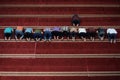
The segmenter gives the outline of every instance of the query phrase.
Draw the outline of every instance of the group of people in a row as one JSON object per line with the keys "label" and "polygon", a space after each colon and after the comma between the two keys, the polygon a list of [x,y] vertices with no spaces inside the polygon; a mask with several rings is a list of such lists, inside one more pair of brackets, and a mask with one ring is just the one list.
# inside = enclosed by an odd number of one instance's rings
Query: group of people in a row
{"label": "group of people in a row", "polygon": [[14,36],[17,41],[18,39],[21,40],[24,38],[25,39],[28,41],[30,41],[32,39],[36,40],[34,41],[39,41],[43,39],[45,40],[43,41],[51,41],[53,39],[59,39],[64,40],[65,38],[68,39],[72,39],[70,40],[75,41],[76,38],[79,38],[83,40],[84,41],[86,41],[87,37],[88,38],[92,41],[96,40],[95,39],[97,35],[100,40],[104,40],[105,35],[106,37],[106,32],[107,34],[108,39],[112,44],[112,42],[116,43],[116,39],[117,31],[115,28],[108,28],[106,31],[104,28],[100,27],[97,29],[95,29],[92,27],[87,28],[87,29],[83,27],[70,27],[66,26],[56,27],[58,26],[54,27],[50,28],[51,27],[47,27],[43,29],[37,29],[29,28],[25,28],[22,26],[18,26],[14,29],[11,27],[6,27],[4,30],[5,41],[6,40],[10,40],[12,37],[14,33]]}

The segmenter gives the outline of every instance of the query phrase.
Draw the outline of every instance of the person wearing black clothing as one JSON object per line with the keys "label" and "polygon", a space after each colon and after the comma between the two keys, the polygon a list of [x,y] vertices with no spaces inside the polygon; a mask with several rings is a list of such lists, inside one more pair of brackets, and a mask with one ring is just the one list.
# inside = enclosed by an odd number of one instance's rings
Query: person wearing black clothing
{"label": "person wearing black clothing", "polygon": [[74,16],[73,14],[72,21],[72,25],[75,26],[79,26],[80,24],[80,19],[78,15],[76,13]]}
{"label": "person wearing black clothing", "polygon": [[101,27],[100,26],[97,30],[98,37],[100,40],[104,40],[105,34],[105,30]]}

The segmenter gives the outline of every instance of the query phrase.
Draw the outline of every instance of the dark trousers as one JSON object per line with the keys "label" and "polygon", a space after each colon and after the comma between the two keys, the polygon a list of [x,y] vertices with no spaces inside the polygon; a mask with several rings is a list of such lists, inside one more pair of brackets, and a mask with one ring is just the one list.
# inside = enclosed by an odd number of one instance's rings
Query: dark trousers
{"label": "dark trousers", "polygon": [[114,34],[108,34],[108,38],[110,42],[111,39],[114,39],[115,41],[116,37],[117,34],[113,33]]}
{"label": "dark trousers", "polygon": [[49,31],[45,31],[44,34],[44,39],[46,40],[47,39],[51,39],[52,37],[52,33]]}

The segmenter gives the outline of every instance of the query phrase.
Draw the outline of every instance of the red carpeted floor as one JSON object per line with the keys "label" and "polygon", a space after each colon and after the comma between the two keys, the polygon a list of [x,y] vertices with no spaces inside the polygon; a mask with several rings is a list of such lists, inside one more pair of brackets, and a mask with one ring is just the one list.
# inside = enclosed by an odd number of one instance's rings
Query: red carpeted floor
{"label": "red carpeted floor", "polygon": [[118,7],[30,7],[32,8],[26,7],[8,7],[10,8],[6,7],[0,7],[0,12],[1,10],[0,14],[2,15],[3,13],[3,15],[7,14],[5,15],[10,14],[8,15],[13,14],[13,15],[16,14],[26,15],[24,14],[29,15],[27,14],[32,15],[38,14],[37,15],[41,14],[45,15],[44,14],[50,15],[48,14],[53,14],[54,15],[55,14],[60,15],[67,14],[65,15],[71,14],[69,15],[77,13],[78,14],[88,14],[86,15],[93,14],[101,14],[108,15],[106,14],[111,15],[113,15],[118,14],[119,16],[120,12],[120,8]]}
{"label": "red carpeted floor", "polygon": [[34,54],[35,52],[34,53],[35,47],[35,43],[31,43],[25,42],[26,43],[22,42],[0,42],[0,53],[3,54]]}
{"label": "red carpeted floor", "polygon": [[45,58],[29,59],[23,59],[25,58],[21,59],[16,58],[12,59],[11,58],[1,59],[0,57],[0,71],[15,71],[19,72],[26,71],[34,71],[36,72],[45,71],[43,72],[48,71],[46,72],[51,71],[49,72],[54,71],[64,71],[62,72],[71,71],[78,71],[76,72],[83,71],[120,71],[120,63],[119,65],[120,59],[118,58]]}
{"label": "red carpeted floor", "polygon": [[[9,26],[7,25],[16,26],[20,25],[27,26],[40,26],[38,25],[47,26],[56,26],[54,25],[59,26],[63,26],[65,25],[70,26],[71,24],[71,18],[54,18],[50,17],[52,18],[47,18],[33,17],[25,17],[27,18],[23,17],[19,18],[20,17],[16,18],[15,17],[13,18],[14,17],[11,17],[7,18],[1,18],[2,21],[0,21],[0,25],[3,26]],[[118,26],[120,25],[119,20],[120,22],[120,17],[84,17],[86,18],[81,18],[81,26],[100,26],[98,25],[105,26],[103,25],[108,26],[110,25],[113,26],[115,25]]]}
{"label": "red carpeted floor", "polygon": [[[9,59],[0,59],[1,63],[2,62],[1,64],[0,71],[20,71],[18,72],[25,71],[39,71],[37,72],[42,71],[64,71],[62,72],[67,71],[87,71],[86,66],[86,59],[72,59],[68,58],[70,59],[62,58],[63,59],[59,58],[61,59],[57,58],[51,58],[35,59],[11,59],[7,58]],[[23,62],[25,63],[22,63]]]}
{"label": "red carpeted floor", "polygon": [[42,50],[43,55],[44,53],[47,54],[51,53],[54,54],[97,54],[95,53],[100,54],[109,53],[109,54],[113,53],[117,53],[119,54],[120,52],[119,47],[119,43],[115,44],[111,44],[108,42],[93,42],[95,43],[89,42],[84,42],[86,43],[82,42],[70,42],[72,43],[66,42],[61,42],[63,43],[56,42],[52,42],[54,43],[37,43],[36,52],[38,54],[40,54]]}
{"label": "red carpeted floor", "polygon": [[120,44],[118,41],[116,44],[112,44],[108,42],[93,42],[95,43],[91,42],[0,42],[0,53],[3,54],[112,54],[114,53],[119,54],[120,52],[119,47],[120,49]]}
{"label": "red carpeted floor", "polygon": [[118,0],[75,0],[77,1],[73,0],[62,0],[58,1],[54,0],[13,0],[15,1],[7,0],[1,0],[0,3],[1,4],[8,4],[9,1],[9,4],[120,4],[120,1]]}
{"label": "red carpeted floor", "polygon": [[61,76],[63,77],[59,76],[54,77],[56,76],[41,76],[43,77],[34,76],[30,77],[32,76],[27,77],[25,76],[22,77],[18,76],[4,76],[0,78],[2,79],[0,80],[119,80],[120,78],[120,76],[95,76],[97,77],[89,76],[90,77],[86,76],[67,76],[65,77]]}
{"label": "red carpeted floor", "polygon": [[[89,80],[87,76],[83,77],[84,76],[63,76],[65,77],[61,76],[63,77],[59,76],[41,76],[43,77],[34,76],[30,77],[32,76],[28,77],[24,77],[26,76],[22,77],[16,76],[17,77],[11,76],[5,76],[1,77],[1,80]],[[114,76],[113,79],[115,79]],[[105,79],[107,79],[106,77]],[[119,77],[118,76],[118,78],[119,78]]]}

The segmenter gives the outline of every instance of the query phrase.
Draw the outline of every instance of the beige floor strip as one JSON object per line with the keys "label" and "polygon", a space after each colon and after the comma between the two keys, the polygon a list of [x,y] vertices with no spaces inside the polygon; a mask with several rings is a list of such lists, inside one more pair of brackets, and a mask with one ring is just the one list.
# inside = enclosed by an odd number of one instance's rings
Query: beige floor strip
{"label": "beige floor strip", "polygon": [[[43,18],[70,18],[74,15],[73,14],[69,15],[66,14],[65,16],[65,14],[61,15],[55,15],[57,14],[51,15],[31,15],[25,14],[23,15],[0,15],[1,19],[2,18],[8,17],[7,18],[11,17],[15,18],[15,17],[19,18],[17,17],[23,17],[30,18],[28,17],[37,18],[35,17],[40,18],[38,17]],[[83,18],[86,17],[84,18],[89,17],[91,18],[92,17],[120,17],[120,15],[111,15],[97,14],[79,14],[79,17]]]}
{"label": "beige floor strip", "polygon": [[[84,41],[80,39],[76,39],[75,41],[72,41],[72,39],[66,40],[68,39],[65,39],[61,41],[60,39],[58,40],[51,39],[53,40],[49,42],[54,42],[52,43],[56,42],[60,43],[65,42],[72,42],[76,43],[81,42],[79,43],[84,42],[85,43],[89,42],[93,43],[96,42],[100,43],[103,42],[107,43],[105,42],[111,43],[107,40],[109,39],[106,39],[102,41],[98,40],[100,39],[95,39],[95,41],[91,41],[90,39],[87,39],[87,41]],[[0,42],[37,42],[33,40],[33,39],[30,41],[26,41],[25,39],[16,41],[17,40],[13,39],[5,41],[4,39],[0,39]],[[119,43],[120,41],[120,39],[118,38],[116,43],[115,44]],[[46,42],[43,40],[39,41],[38,42]]]}
{"label": "beige floor strip", "polygon": [[0,54],[0,58],[120,58],[120,54]]}
{"label": "beige floor strip", "polygon": [[115,4],[117,5],[111,5],[113,4],[109,5],[111,4],[103,4],[105,5],[101,4],[91,4],[93,5],[89,4],[21,4],[23,5],[19,4],[1,4],[0,7],[120,7],[120,5]]}
{"label": "beige floor strip", "polygon": [[120,76],[120,71],[98,71],[84,72],[12,72],[8,71],[10,72],[0,72],[0,76]]}

